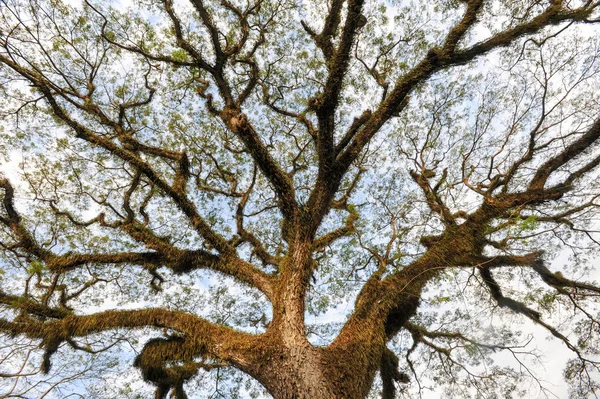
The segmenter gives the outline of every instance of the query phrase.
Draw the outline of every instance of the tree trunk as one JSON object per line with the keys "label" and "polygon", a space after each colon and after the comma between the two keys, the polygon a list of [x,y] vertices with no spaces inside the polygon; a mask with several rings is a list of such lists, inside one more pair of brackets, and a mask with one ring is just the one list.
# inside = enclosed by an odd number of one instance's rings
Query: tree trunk
{"label": "tree trunk", "polygon": [[306,345],[286,349],[282,351],[273,351],[264,357],[262,365],[255,371],[254,375],[265,387],[275,399],[330,399],[334,398],[357,399],[362,399],[368,394],[381,358],[381,349],[377,349],[366,356],[363,350],[362,356],[358,356],[352,348],[314,348],[307,341]]}
{"label": "tree trunk", "polygon": [[311,235],[303,230],[305,224],[297,223],[290,227],[290,248],[286,260],[280,265],[281,283],[275,287],[273,298],[273,319],[267,333],[260,337],[250,351],[252,354],[243,370],[259,381],[275,399],[330,399],[334,398],[361,399],[367,395],[381,362],[381,358],[385,345],[384,318],[376,312],[368,312],[365,318],[350,328],[351,332],[338,339],[328,347],[313,347],[306,337],[306,328],[304,323],[305,297],[314,265],[311,252],[313,245]]}
{"label": "tree trunk", "polygon": [[285,354],[280,354],[279,358],[272,361],[268,367],[267,378],[261,381],[275,399],[303,399],[313,398],[317,399],[334,398],[335,396],[328,381],[326,381],[322,362],[320,361],[318,351],[311,347],[298,347],[287,350]]}

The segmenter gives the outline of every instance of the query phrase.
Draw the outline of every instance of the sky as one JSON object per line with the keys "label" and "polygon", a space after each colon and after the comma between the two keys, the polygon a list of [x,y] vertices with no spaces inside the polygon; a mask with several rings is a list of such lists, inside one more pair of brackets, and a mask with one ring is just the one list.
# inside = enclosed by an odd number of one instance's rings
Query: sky
{"label": "sky", "polygon": [[[532,370],[536,372],[552,386],[551,391],[559,399],[567,398],[567,388],[563,381],[562,373],[566,359],[572,357],[571,352],[559,341],[551,336],[545,331],[541,327],[533,325],[530,321],[524,320],[522,325],[518,327],[525,335],[531,335],[535,337],[533,344],[542,351],[544,355],[542,364],[533,367]],[[11,161],[0,165],[0,170],[14,182],[19,182],[18,172],[20,161],[20,156],[19,151],[15,151]],[[351,304],[344,304],[332,309],[319,318],[320,321],[331,322],[343,322],[348,311],[352,308]],[[590,275],[590,279],[600,283],[600,260],[596,260],[595,264],[596,266],[595,271]],[[554,262],[551,268],[552,270],[559,269],[559,266],[566,261],[567,254],[565,253],[557,258]],[[441,393],[427,393],[423,396],[426,399],[442,398]],[[509,357],[498,356],[499,361],[509,363],[510,361]],[[128,5],[132,3],[123,0],[122,5]],[[480,34],[484,35],[488,33],[485,30]],[[72,0],[76,3],[80,3],[78,0]]]}

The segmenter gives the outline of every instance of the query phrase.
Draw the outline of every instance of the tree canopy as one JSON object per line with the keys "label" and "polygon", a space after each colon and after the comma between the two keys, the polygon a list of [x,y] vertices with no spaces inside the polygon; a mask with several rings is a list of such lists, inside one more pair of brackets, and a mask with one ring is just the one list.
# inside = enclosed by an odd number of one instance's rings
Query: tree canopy
{"label": "tree canopy", "polygon": [[571,352],[563,363],[572,398],[600,396],[600,287],[590,273],[598,262],[600,239],[600,1],[584,0],[302,0],[137,0],[132,3],[95,1],[1,0],[0,5],[0,152],[3,164],[0,185],[0,390],[1,397],[247,397],[302,398],[431,397],[434,393],[457,397],[495,398],[553,396],[552,386],[529,367],[539,356],[528,329]]}

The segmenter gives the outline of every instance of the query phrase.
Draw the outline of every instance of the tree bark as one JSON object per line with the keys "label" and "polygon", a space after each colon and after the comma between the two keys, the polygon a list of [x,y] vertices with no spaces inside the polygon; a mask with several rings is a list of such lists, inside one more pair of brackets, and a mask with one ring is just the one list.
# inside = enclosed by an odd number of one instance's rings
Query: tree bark
{"label": "tree bark", "polygon": [[370,389],[383,352],[384,345],[350,345],[343,347],[316,348],[306,341],[305,345],[290,347],[284,349],[278,348],[264,355],[263,362],[256,363],[252,366],[263,364],[256,369],[249,371],[268,391],[275,399],[326,399],[337,398],[360,399],[366,397]]}
{"label": "tree bark", "polygon": [[248,362],[248,367],[245,371],[259,381],[275,399],[323,399],[340,398],[357,399],[366,397],[381,363],[381,359],[385,345],[384,318],[377,312],[368,314],[369,319],[356,324],[353,332],[336,341],[327,347],[315,347],[307,339],[304,317],[306,292],[315,264],[312,255],[313,238],[303,230],[304,226],[299,223],[292,226],[290,237],[290,249],[285,261],[280,265],[281,283],[276,286],[273,304],[273,319],[268,330],[257,342],[257,347],[250,351],[257,357]]}

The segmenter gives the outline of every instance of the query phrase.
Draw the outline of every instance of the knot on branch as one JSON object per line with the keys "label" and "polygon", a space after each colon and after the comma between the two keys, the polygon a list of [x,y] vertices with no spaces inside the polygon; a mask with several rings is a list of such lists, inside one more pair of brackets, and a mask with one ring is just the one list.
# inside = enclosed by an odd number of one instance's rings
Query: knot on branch
{"label": "knot on branch", "polygon": [[195,375],[199,371],[197,367],[184,365],[180,366],[168,366],[166,363],[176,361],[188,361],[193,358],[193,354],[186,350],[185,346],[186,342],[184,337],[178,336],[173,336],[166,338],[157,338],[149,340],[145,345],[141,353],[134,359],[134,366],[140,369],[144,380],[151,383],[157,387],[155,397],[161,399],[165,398],[170,390],[173,389],[174,398],[183,398],[187,397],[183,390],[183,383]]}
{"label": "knot on branch", "polygon": [[308,107],[312,110],[316,111],[320,109],[323,105],[323,101],[321,97],[322,96],[314,96],[316,97],[311,97],[308,101]]}
{"label": "knot on branch", "polygon": [[368,21],[366,17],[362,14],[359,14],[357,18],[356,25],[357,29],[363,28],[367,23]]}
{"label": "knot on branch", "polygon": [[233,131],[243,131],[248,129],[249,125],[246,114],[240,113],[230,118],[230,124]]}

